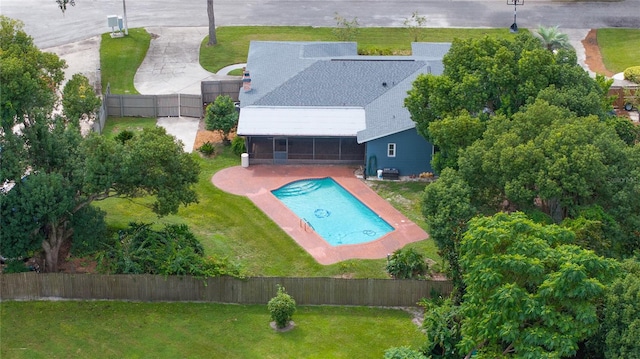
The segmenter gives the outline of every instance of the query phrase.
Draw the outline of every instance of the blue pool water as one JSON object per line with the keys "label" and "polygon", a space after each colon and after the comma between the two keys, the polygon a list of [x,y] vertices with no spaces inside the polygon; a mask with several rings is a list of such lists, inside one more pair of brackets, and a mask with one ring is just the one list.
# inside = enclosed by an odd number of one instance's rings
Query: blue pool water
{"label": "blue pool water", "polygon": [[348,244],[358,244],[375,240],[395,229],[331,178],[296,180],[271,192],[310,227],[332,246],[336,246]]}

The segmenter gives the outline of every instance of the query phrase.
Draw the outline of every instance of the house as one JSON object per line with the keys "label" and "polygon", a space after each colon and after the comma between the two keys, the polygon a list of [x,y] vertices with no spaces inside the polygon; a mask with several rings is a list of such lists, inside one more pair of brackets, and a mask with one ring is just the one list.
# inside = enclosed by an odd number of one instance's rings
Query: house
{"label": "house", "polygon": [[245,137],[250,163],[262,164],[351,164],[365,166],[368,175],[375,175],[378,169],[389,168],[397,169],[400,175],[415,175],[432,170],[430,165],[434,146],[418,134],[408,111],[404,106],[404,100],[416,77],[422,73],[441,74],[443,70],[442,59],[451,46],[447,43],[413,43],[411,56],[362,56],[357,54],[357,44],[353,42],[275,42],[253,41],[250,45],[243,85],[239,95],[241,109],[237,133]]}

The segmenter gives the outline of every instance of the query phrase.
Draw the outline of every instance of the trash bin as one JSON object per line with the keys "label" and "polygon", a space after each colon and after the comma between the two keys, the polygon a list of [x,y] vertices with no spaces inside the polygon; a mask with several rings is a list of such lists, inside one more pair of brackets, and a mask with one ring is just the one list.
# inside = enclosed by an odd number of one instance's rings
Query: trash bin
{"label": "trash bin", "polygon": [[248,153],[242,153],[241,156],[241,165],[244,169],[245,168],[249,167],[249,157]]}
{"label": "trash bin", "polygon": [[382,169],[378,169],[377,172],[377,177],[378,179],[382,179],[383,170]]}

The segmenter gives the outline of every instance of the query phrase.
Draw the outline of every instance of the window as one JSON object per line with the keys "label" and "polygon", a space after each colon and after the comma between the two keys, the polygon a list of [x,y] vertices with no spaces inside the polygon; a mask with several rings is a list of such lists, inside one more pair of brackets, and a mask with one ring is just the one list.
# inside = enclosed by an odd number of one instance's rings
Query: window
{"label": "window", "polygon": [[394,143],[388,143],[387,152],[387,156],[390,157],[395,157],[396,155],[396,144]]}

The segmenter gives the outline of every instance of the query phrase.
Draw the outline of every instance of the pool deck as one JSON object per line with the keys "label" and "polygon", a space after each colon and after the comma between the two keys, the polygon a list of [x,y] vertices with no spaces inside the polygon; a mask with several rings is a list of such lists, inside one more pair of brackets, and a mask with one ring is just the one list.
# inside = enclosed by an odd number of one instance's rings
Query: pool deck
{"label": "pool deck", "polygon": [[[408,219],[370,188],[363,180],[355,177],[353,167],[336,166],[252,165],[246,168],[239,166],[224,169],[216,173],[212,178],[212,183],[217,187],[227,192],[248,197],[254,203],[321,264],[327,265],[350,259],[380,259],[409,243],[427,239],[429,234]],[[312,178],[323,178],[331,177],[396,229],[377,240],[366,243],[336,246],[331,246],[301,220],[271,193],[271,191],[296,180]]]}

